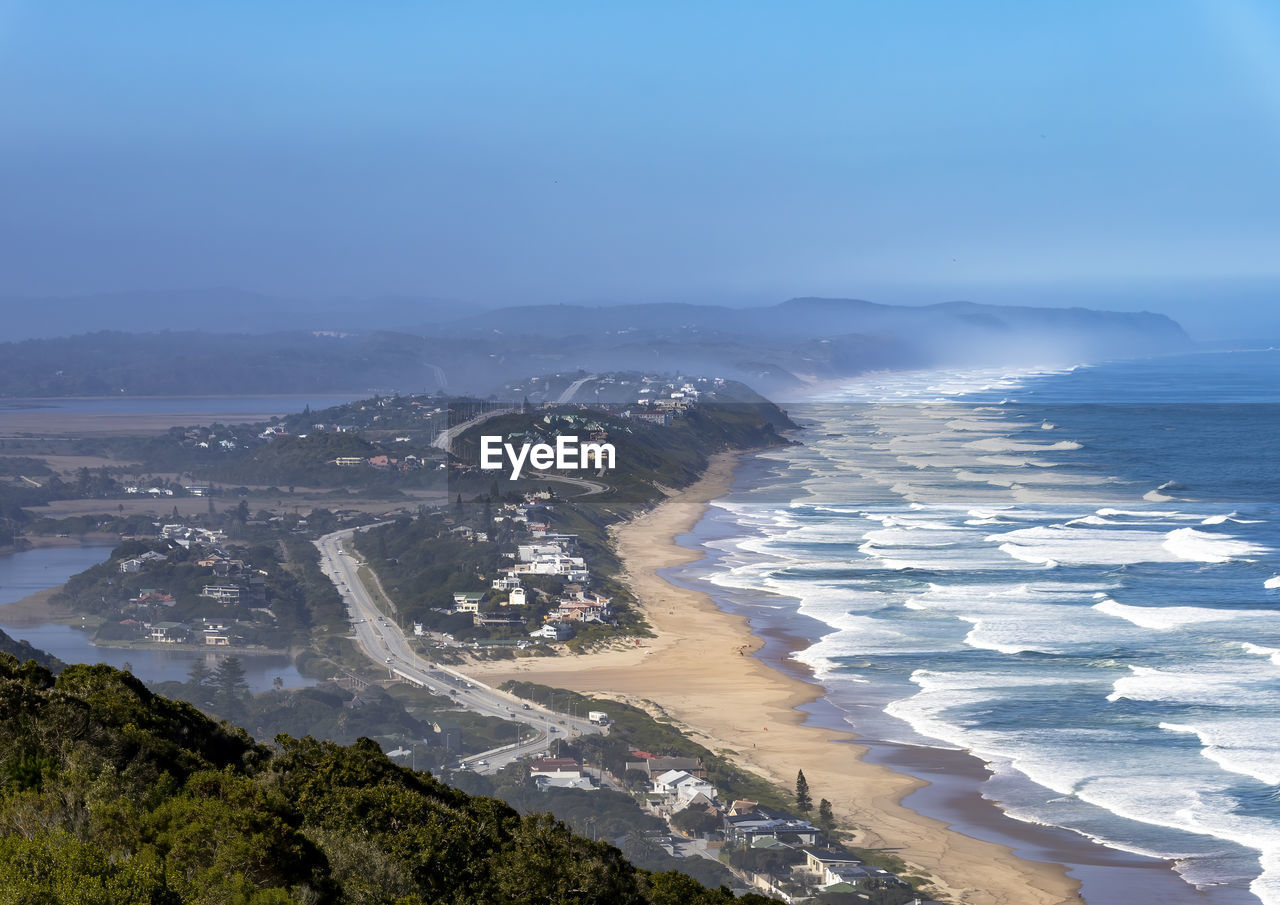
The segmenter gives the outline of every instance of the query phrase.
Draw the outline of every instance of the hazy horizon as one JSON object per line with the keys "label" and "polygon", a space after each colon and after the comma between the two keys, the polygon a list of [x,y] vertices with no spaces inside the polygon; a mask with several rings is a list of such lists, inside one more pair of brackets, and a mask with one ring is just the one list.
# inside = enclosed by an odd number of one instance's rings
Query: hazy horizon
{"label": "hazy horizon", "polygon": [[1104,8],[949,4],[772,6],[649,4],[640,9],[569,4],[468,6],[392,4],[374,14],[327,1],[289,9],[233,1],[206,9],[137,0],[103,6],[12,0],[0,3],[0,180],[6,201],[0,224],[6,256],[0,299],[225,287],[302,300],[426,297],[483,307],[520,304],[686,302],[758,306],[807,295],[914,305],[948,301],[1163,312],[1198,339],[1279,334],[1280,183],[1271,172],[1280,146],[1280,12],[1255,0],[1111,3]]}

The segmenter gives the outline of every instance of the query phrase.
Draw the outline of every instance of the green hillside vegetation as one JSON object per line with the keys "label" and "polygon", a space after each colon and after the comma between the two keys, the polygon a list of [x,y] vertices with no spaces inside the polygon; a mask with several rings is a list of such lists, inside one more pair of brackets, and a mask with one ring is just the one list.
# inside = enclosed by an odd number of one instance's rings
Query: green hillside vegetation
{"label": "green hillside vegetation", "polygon": [[0,629],[0,653],[12,655],[22,662],[33,660],[41,666],[55,673],[60,671],[67,665],[54,656],[33,646],[24,640],[18,640]]}
{"label": "green hillside vegetation", "polygon": [[[363,738],[351,746],[280,736],[272,749],[255,743],[241,730],[213,722],[190,705],[154,695],[130,675],[102,665],[67,667],[58,677],[36,664],[0,654],[0,889],[8,902],[92,905],[255,905],[374,903],[393,905],[535,905],[705,905],[735,901],[728,889],[710,890],[677,873],[652,874],[634,867],[612,846],[578,837],[549,815],[525,816],[495,799],[473,797],[388,761],[374,742]],[[764,903],[758,895],[739,902]]]}

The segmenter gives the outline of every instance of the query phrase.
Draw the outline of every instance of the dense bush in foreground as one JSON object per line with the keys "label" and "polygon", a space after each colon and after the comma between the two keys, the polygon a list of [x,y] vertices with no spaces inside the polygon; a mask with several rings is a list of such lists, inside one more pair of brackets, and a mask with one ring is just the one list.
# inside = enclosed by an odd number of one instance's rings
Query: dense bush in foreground
{"label": "dense bush in foreground", "polygon": [[[213,722],[189,705],[154,695],[131,675],[103,666],[69,666],[57,677],[35,663],[0,654],[0,902],[81,905],[282,905],[286,903],[388,903],[392,905],[534,903],[622,905],[706,905],[735,901],[727,890],[708,890],[682,874],[649,874],[630,865],[614,847],[577,837],[546,814],[523,817],[498,800],[468,796],[425,775],[396,766],[367,738],[351,746],[281,736],[274,749],[255,744],[244,731]],[[766,902],[753,895],[740,902]]]}

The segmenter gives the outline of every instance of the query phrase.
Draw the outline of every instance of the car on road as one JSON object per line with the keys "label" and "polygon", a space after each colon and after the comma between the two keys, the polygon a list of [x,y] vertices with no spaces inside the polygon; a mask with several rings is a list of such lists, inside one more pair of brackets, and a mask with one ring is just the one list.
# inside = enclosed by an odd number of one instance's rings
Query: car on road
{"label": "car on road", "polygon": [[487,767],[489,764],[488,760],[482,759],[476,762],[476,766],[481,767]]}
{"label": "car on road", "polygon": [[526,703],[522,705],[522,709],[527,711],[531,709],[530,705]]}
{"label": "car on road", "polygon": [[387,657],[386,659],[386,663],[390,664],[394,661],[392,657]]}

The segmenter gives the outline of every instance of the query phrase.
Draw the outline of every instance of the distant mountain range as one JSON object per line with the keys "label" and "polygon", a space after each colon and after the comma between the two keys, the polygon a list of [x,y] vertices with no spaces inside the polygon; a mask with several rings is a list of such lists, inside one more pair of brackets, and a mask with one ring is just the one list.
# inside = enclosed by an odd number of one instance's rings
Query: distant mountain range
{"label": "distant mountain range", "polygon": [[702,374],[740,380],[777,399],[797,392],[807,384],[875,370],[934,367],[1053,365],[1176,352],[1191,345],[1178,323],[1160,314],[1107,312],[1078,308],[1001,307],[960,301],[911,308],[844,299],[797,298],[772,306],[739,309],[716,305],[674,304],[516,306],[480,311],[445,301],[384,300],[348,305],[303,303],[223,290],[200,293],[154,293],[45,302],[42,315],[24,308],[7,317],[12,337],[54,310],[63,329],[90,330],[108,319],[112,330],[65,338],[27,340],[0,345],[0,395],[15,396],[365,391],[372,386],[416,393],[438,389],[487,395],[508,382],[539,374],[628,369]]}

